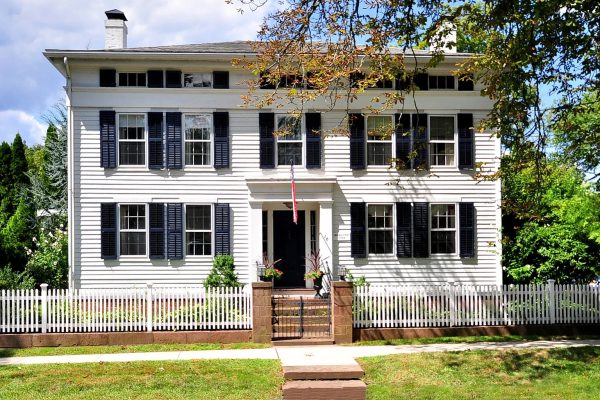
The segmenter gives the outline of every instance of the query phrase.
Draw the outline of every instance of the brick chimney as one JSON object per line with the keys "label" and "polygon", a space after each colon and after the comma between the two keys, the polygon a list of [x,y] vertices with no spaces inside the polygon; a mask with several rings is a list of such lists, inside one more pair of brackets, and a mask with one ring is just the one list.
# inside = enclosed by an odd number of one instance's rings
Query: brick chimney
{"label": "brick chimney", "polygon": [[127,35],[128,31],[126,23],[127,19],[122,11],[115,9],[104,12],[106,13],[107,19],[105,23],[105,49],[114,49],[127,48]]}
{"label": "brick chimney", "polygon": [[456,25],[449,17],[442,17],[441,21],[438,23],[436,31],[431,40],[430,47],[430,51],[441,51],[444,53],[456,53],[457,49],[456,45],[457,39]]}

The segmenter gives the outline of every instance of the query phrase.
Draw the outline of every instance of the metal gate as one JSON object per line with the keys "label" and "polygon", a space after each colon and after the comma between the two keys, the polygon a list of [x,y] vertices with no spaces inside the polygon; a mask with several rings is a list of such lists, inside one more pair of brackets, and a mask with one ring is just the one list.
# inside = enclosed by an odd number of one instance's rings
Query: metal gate
{"label": "metal gate", "polygon": [[297,297],[273,297],[273,339],[291,339],[306,338],[331,337],[331,303],[330,299],[324,299]]}

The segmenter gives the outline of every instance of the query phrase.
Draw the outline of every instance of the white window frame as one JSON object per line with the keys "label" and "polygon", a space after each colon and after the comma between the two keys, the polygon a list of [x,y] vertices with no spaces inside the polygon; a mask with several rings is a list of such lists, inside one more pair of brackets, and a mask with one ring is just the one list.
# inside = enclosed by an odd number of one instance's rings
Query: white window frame
{"label": "white window frame", "polygon": [[[456,77],[451,74],[444,74],[440,73],[438,74],[428,74],[428,82],[429,90],[438,91],[457,91],[458,87],[457,81]],[[452,77],[454,80],[454,88],[431,88],[431,86],[429,83],[429,78],[432,77],[436,77],[436,79],[439,77],[443,77],[445,78],[449,76],[453,76]]]}
{"label": "white window frame", "polygon": [[[118,226],[117,245],[118,252],[119,258],[148,258],[149,250],[149,211],[148,204],[144,203],[118,203],[117,222]],[[145,253],[136,255],[125,255],[121,254],[121,232],[144,232],[145,236]],[[144,206],[144,229],[121,229],[121,206]]]}
{"label": "white window frame", "polygon": [[[146,88],[148,84],[147,77],[147,72],[143,71],[139,72],[131,71],[117,71],[117,87],[139,88]],[[144,75],[145,77],[145,84],[143,85],[121,85],[120,82],[120,74],[129,74]],[[138,77],[136,75],[136,84],[137,82]],[[129,78],[128,76],[128,80],[129,82]]]}
{"label": "white window frame", "polygon": [[[365,223],[366,228],[367,236],[366,244],[368,257],[372,257],[391,256],[395,255],[396,239],[396,220],[394,203],[366,203],[366,219]],[[369,251],[370,245],[370,231],[387,231],[392,230],[392,248],[390,253],[372,253]],[[391,210],[391,227],[387,228],[369,228],[369,206],[389,206]]]}
{"label": "white window frame", "polygon": [[[430,168],[434,169],[438,168],[442,169],[457,168],[457,156],[458,158],[457,149],[458,138],[457,119],[457,114],[435,114],[428,116],[428,152],[429,162]],[[453,139],[451,140],[431,139],[432,125],[432,118],[436,118],[436,117],[453,118]],[[434,164],[434,158],[433,145],[436,144],[453,144],[453,164],[448,164],[440,165]]]}
{"label": "white window frame", "polygon": [[[139,168],[143,167],[147,168],[148,162],[148,127],[147,114],[143,113],[135,112],[130,113],[128,112],[117,113],[117,145],[116,151],[117,165],[120,167],[135,168]],[[120,159],[120,146],[121,142],[144,142],[144,164],[121,164]],[[121,119],[124,116],[142,116],[144,123],[143,122],[144,135],[143,139],[120,139]]]}
{"label": "white window frame", "polygon": [[[214,160],[213,150],[214,148],[214,127],[213,114],[208,112],[187,112],[182,115],[182,132],[183,138],[182,142],[183,150],[182,148],[183,162],[185,167],[196,168],[209,168],[213,166]],[[209,129],[210,131],[208,140],[202,139],[187,139],[186,130],[187,130],[186,119],[189,116],[204,116],[208,118],[209,122]],[[209,143],[208,157],[209,161],[207,164],[188,164],[187,161],[186,143]]]}
{"label": "white window frame", "polygon": [[[429,204],[429,219],[428,223],[429,235],[429,251],[430,257],[443,257],[454,256],[458,255],[459,241],[459,204],[454,202],[437,202]],[[455,211],[454,216],[454,228],[433,228],[433,206],[437,205],[454,206]],[[455,232],[454,247],[454,252],[450,253],[433,253],[432,250],[433,246],[432,233],[435,232],[451,232],[453,231]]]}
{"label": "white window frame", "polygon": [[[383,114],[385,115],[367,115],[365,119],[365,132],[366,144],[365,149],[366,163],[367,167],[389,167],[390,163],[378,164],[369,164],[369,144],[389,144],[391,149],[390,155],[390,159],[395,159],[395,126],[394,115]],[[374,117],[383,117],[391,119],[392,132],[389,138],[384,140],[374,139],[369,139],[369,134],[368,123],[369,119]]]}
{"label": "white window frame", "polygon": [[[181,87],[188,89],[208,89],[213,88],[214,81],[213,71],[209,71],[211,72],[183,72],[183,86]],[[198,75],[209,75],[210,77],[210,85],[208,86],[186,86],[186,75],[188,76],[193,75],[191,76]]]}
{"label": "white window frame", "polygon": [[[186,258],[199,258],[212,257],[214,253],[215,248],[214,215],[214,209],[213,204],[205,203],[192,203],[184,205],[184,214],[183,218],[184,230],[184,253]],[[187,225],[187,214],[189,206],[208,206],[210,211],[210,230],[202,230],[196,229],[192,230],[188,230]],[[211,250],[210,254],[188,254],[188,242],[187,233],[197,232],[202,233],[209,232],[211,236],[210,238],[211,244]]]}
{"label": "white window frame", "polygon": [[[305,142],[306,136],[304,133],[305,129],[304,120],[304,113],[303,115],[298,116],[299,122],[300,135],[301,139],[294,139],[290,140],[284,139],[283,140],[278,136],[275,137],[275,156],[276,166],[289,167],[289,164],[279,164],[279,147],[280,141],[283,143],[299,143],[302,145],[301,160],[301,165],[294,164],[296,166],[305,166],[306,153],[306,144]],[[289,114],[275,114],[275,131],[279,130],[278,129],[279,123],[280,118],[294,118],[294,116]]]}

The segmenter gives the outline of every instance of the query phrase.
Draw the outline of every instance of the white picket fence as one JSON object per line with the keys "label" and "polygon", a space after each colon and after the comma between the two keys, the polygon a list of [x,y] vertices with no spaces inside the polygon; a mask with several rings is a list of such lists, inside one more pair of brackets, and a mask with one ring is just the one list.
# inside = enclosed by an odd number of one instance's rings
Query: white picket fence
{"label": "white picket fence", "polygon": [[252,320],[251,291],[249,287],[237,288],[169,287],[153,288],[151,284],[144,288],[110,289],[82,289],[78,290],[56,289],[47,289],[47,284],[36,290],[0,290],[0,333],[37,332],[45,333],[62,332],[100,332],[178,330],[250,329]]}
{"label": "white picket fence", "polygon": [[481,285],[397,286],[364,286],[354,288],[353,323],[355,327],[363,328],[436,327],[464,326],[547,324],[588,323],[600,323],[600,287],[585,285],[555,285],[553,280],[546,285]]}

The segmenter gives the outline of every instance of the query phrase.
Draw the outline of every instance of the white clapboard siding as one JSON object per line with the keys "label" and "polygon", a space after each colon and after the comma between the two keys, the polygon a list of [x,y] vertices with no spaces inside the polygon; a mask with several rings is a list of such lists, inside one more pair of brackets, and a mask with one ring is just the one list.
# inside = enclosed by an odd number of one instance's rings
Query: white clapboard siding
{"label": "white clapboard siding", "polygon": [[252,325],[251,295],[248,288],[209,288],[191,287],[182,287],[99,289],[78,289],[4,290],[0,291],[0,333],[40,332],[49,333],[97,332],[128,332],[162,330],[207,330],[250,329]]}
{"label": "white clapboard siding", "polygon": [[425,286],[421,285],[369,286],[355,287],[353,308],[354,318],[354,326],[360,328],[386,328],[505,325],[560,324],[600,323],[600,287],[587,285],[549,285],[445,285]]}

